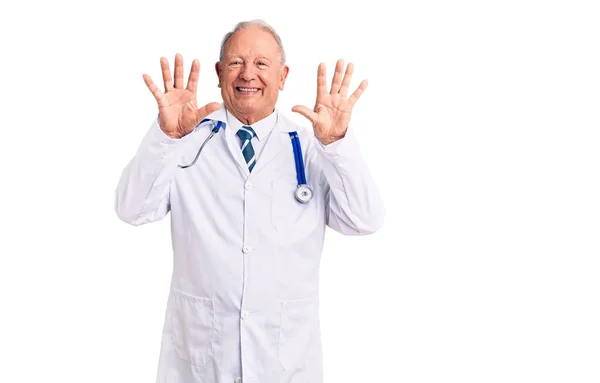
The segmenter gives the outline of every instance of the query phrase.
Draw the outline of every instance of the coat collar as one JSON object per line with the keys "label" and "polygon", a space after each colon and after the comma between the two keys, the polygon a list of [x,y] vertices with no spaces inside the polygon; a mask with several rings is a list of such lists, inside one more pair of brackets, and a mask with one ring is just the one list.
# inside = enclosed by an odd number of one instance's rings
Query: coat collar
{"label": "coat collar", "polygon": [[[263,121],[271,117],[276,119],[275,126],[272,131],[286,132],[287,133],[297,130],[297,127],[282,114],[278,108],[275,108],[273,114],[266,118],[260,121]],[[206,119],[210,119],[216,121],[221,121],[223,124],[223,128],[227,128],[228,114],[229,114],[230,118],[234,117],[229,113],[228,113],[223,103],[222,107],[207,116]],[[235,131],[232,133],[236,133]]]}
{"label": "coat collar", "polygon": [[223,122],[222,128],[224,128],[229,150],[241,169],[247,177],[252,176],[253,179],[259,173],[271,162],[277,158],[285,150],[293,150],[289,133],[298,130],[297,125],[288,119],[276,108],[273,114],[275,118],[275,125],[272,129],[272,133],[268,139],[261,153],[251,174],[250,174],[236,139],[234,137],[236,132],[233,127],[227,129],[228,114],[223,104],[220,109],[210,114],[205,118]]}

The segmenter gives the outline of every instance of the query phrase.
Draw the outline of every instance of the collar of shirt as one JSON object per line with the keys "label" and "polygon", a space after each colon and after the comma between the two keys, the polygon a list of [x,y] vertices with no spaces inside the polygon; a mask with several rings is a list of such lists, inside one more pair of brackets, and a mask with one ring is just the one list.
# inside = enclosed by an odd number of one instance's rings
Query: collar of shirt
{"label": "collar of shirt", "polygon": [[[251,125],[251,126],[256,133],[256,137],[259,141],[267,137],[277,124],[278,118],[278,113],[276,109],[270,115],[258,121]],[[236,133],[243,126],[248,126],[241,122],[235,117],[230,113],[226,110],[226,119],[227,127],[230,128],[232,133]]]}

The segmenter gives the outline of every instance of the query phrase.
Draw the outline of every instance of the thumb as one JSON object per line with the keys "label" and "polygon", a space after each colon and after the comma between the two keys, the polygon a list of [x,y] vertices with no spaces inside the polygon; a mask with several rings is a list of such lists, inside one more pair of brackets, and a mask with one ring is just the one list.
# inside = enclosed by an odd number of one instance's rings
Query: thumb
{"label": "thumb", "polygon": [[211,102],[205,106],[206,108],[207,115],[213,113],[213,112],[218,110],[221,108],[221,104],[216,102]]}
{"label": "thumb", "polygon": [[212,102],[202,107],[197,109],[196,113],[196,117],[199,121],[203,119],[210,114],[217,110],[221,108],[221,104],[220,104],[216,102]]}
{"label": "thumb", "polygon": [[314,124],[316,118],[316,114],[310,109],[304,106],[300,105],[297,105],[292,108],[292,112],[296,112],[302,115],[309,120]]}

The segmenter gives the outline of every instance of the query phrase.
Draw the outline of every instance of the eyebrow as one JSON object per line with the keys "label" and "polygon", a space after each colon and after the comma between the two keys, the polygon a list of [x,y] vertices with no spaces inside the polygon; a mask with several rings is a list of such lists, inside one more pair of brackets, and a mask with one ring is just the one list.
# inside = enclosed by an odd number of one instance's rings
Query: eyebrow
{"label": "eyebrow", "polygon": [[[237,58],[245,59],[244,58],[242,55],[230,54],[231,55],[227,55],[223,58],[226,60],[229,60]],[[260,60],[273,61],[273,59],[271,59],[265,56],[260,56],[254,59],[255,60]]]}

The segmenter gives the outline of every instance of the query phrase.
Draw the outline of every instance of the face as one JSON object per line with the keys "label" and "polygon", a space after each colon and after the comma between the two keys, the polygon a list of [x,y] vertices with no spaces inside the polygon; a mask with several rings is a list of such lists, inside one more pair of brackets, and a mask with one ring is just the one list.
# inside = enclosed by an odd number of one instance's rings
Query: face
{"label": "face", "polygon": [[223,100],[226,109],[242,122],[249,125],[270,115],[274,110],[279,91],[284,89],[284,84],[289,70],[287,66],[282,65],[279,46],[271,34],[257,27],[248,27],[235,33],[225,45],[223,61],[215,63]]}

